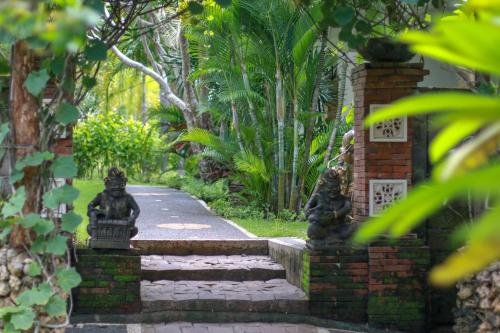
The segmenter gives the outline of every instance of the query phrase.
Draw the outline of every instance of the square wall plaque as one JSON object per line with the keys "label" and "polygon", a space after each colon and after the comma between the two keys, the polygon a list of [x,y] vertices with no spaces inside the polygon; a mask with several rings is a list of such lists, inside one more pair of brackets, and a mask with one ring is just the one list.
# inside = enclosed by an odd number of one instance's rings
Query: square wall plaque
{"label": "square wall plaque", "polygon": [[407,192],[407,179],[373,179],[369,181],[369,216],[378,216],[382,210],[391,205],[396,201],[405,197]]}
{"label": "square wall plaque", "polygon": [[[406,116],[380,122],[379,122],[370,126],[370,141],[375,142],[407,142],[407,117]],[[387,106],[387,104],[370,104],[370,114],[381,108]]]}

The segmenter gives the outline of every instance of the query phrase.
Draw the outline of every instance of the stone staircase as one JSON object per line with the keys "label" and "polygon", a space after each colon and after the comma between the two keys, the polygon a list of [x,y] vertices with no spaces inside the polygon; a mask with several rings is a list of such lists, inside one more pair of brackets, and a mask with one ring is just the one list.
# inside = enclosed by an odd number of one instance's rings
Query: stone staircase
{"label": "stone staircase", "polygon": [[275,321],[288,320],[290,316],[299,316],[308,314],[308,300],[306,294],[299,288],[287,282],[285,268],[268,256],[267,240],[219,241],[189,241],[146,243],[136,242],[134,246],[139,247],[144,253],[141,258],[142,273],[141,292],[143,320],[155,322],[177,320],[199,321],[234,320],[245,321],[258,320]]}

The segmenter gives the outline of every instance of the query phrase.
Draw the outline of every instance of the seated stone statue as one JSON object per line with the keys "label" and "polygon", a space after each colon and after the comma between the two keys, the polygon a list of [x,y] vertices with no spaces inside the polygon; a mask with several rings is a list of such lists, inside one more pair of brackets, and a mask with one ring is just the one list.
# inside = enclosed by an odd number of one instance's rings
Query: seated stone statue
{"label": "seated stone statue", "polygon": [[140,212],[139,207],[133,197],[125,191],[127,179],[122,171],[114,167],[109,170],[108,175],[104,180],[105,186],[105,190],[97,195],[89,204],[87,214],[89,217],[89,223],[87,230],[91,237],[91,248],[92,246],[92,238],[107,238],[111,240],[123,232],[114,232],[112,225],[105,232],[97,233],[99,223],[107,223],[108,226],[113,224],[113,220],[120,228],[128,228],[128,235],[127,244],[129,239],[135,236],[138,232],[135,222]]}
{"label": "seated stone statue", "polygon": [[310,224],[307,231],[309,239],[314,241],[327,239],[335,239],[340,240],[347,239],[352,233],[353,227],[348,218],[352,206],[349,198],[341,194],[341,182],[338,172],[334,169],[329,169],[322,174],[319,186],[317,191],[310,199],[305,208],[305,215]]}

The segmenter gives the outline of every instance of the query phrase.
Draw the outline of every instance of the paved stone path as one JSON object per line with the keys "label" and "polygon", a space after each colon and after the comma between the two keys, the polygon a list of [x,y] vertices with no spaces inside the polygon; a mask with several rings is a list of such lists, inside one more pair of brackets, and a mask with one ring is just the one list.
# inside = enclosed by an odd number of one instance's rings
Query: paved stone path
{"label": "paved stone path", "polygon": [[286,273],[282,265],[277,263],[267,256],[243,255],[230,255],[206,256],[194,255],[182,256],[160,255],[150,255],[148,256],[142,256],[141,262],[143,279],[152,281],[157,280],[229,280],[233,281],[256,280],[267,280],[286,277]]}
{"label": "paved stone path", "polygon": [[200,202],[184,192],[175,189],[153,186],[131,185],[127,187],[127,191],[133,195],[141,209],[141,213],[137,221],[137,225],[139,229],[139,234],[133,239],[152,240],[176,240],[183,239],[187,240],[204,239],[248,239],[249,236],[233,225],[227,222],[223,219],[213,214],[203,206]]}
{"label": "paved stone path", "polygon": [[265,281],[169,281],[165,280],[151,282],[141,281],[141,298],[143,302],[143,312],[176,311],[193,311],[262,312],[289,313],[304,314],[308,312],[308,304],[307,297],[302,290],[290,284],[285,279],[274,279]]}
{"label": "paved stone path", "polygon": [[125,325],[104,325],[94,324],[76,325],[67,329],[66,333],[361,333],[359,332],[322,328],[309,325],[299,325],[283,323],[234,323],[222,324],[194,323],[177,322],[179,323],[159,324]]}

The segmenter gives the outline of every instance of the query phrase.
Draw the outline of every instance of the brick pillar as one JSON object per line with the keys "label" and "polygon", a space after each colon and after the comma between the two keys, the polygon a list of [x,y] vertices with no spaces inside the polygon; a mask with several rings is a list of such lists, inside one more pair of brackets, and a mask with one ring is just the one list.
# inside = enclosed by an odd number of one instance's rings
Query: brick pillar
{"label": "brick pillar", "polygon": [[[401,98],[414,94],[419,83],[429,71],[423,69],[423,64],[398,64],[392,63],[376,64],[366,63],[353,68],[352,75],[355,103],[355,130],[354,159],[353,216],[355,222],[361,222],[371,215],[375,215],[385,204],[389,204],[396,198],[406,195],[407,186],[411,186],[412,178],[412,134],[410,119],[400,118],[375,125],[370,128],[365,128],[363,122],[366,116],[372,111],[385,104],[389,104]],[[371,202],[370,197],[375,198]]]}
{"label": "brick pillar", "polygon": [[141,309],[140,287],[141,271],[141,257],[138,251],[134,250],[102,250],[82,249],[77,251],[77,255],[78,261],[75,266],[82,278],[82,282],[77,288],[73,289],[73,293],[75,305],[75,312],[78,314],[104,314],[139,313]]}

